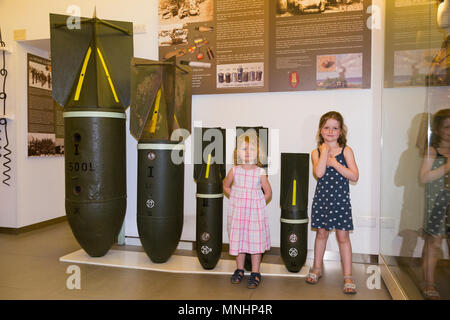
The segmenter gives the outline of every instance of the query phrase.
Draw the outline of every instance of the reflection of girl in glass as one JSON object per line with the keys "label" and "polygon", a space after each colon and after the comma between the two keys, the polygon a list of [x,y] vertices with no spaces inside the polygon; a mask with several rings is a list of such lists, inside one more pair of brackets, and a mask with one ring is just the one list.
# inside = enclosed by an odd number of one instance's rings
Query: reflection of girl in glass
{"label": "reflection of girl in glass", "polygon": [[448,237],[449,233],[450,191],[450,124],[450,109],[444,109],[439,111],[434,115],[432,123],[432,130],[428,149],[421,166],[420,175],[421,182],[425,184],[426,197],[425,202],[425,218],[424,222],[425,242],[422,255],[423,259],[423,268],[424,284],[422,290],[424,297],[428,299],[439,299],[440,297],[435,284],[435,268],[441,252],[440,247],[443,238],[447,238],[447,243],[449,246],[449,241]]}

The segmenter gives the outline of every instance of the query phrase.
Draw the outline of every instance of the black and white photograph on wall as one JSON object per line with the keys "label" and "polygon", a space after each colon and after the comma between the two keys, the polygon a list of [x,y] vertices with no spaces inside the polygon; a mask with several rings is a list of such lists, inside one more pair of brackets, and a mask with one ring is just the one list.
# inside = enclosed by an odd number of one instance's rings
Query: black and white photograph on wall
{"label": "black and white photograph on wall", "polygon": [[192,23],[209,21],[213,20],[214,4],[214,0],[159,0],[159,25],[179,23]]}
{"label": "black and white photograph on wall", "polygon": [[57,149],[55,134],[32,133],[28,133],[28,157],[43,156],[47,156],[61,154],[62,149],[60,144]]}
{"label": "black and white photograph on wall", "polygon": [[62,113],[61,107],[58,108],[52,97],[51,60],[28,53],[27,56],[27,72],[28,76],[27,85],[28,144],[28,157],[59,156],[64,154],[64,135]]}
{"label": "black and white photograph on wall", "polygon": [[286,17],[296,15],[308,14],[313,13],[333,13],[345,11],[356,11],[363,10],[363,0],[277,0],[277,17]]}
{"label": "black and white photograph on wall", "polygon": [[51,64],[46,64],[46,61],[42,60],[38,62],[30,60],[29,65],[28,78],[28,82],[30,86],[46,90],[51,90],[51,83],[52,85],[51,76]]}
{"label": "black and white photograph on wall", "polygon": [[317,56],[317,83],[318,89],[341,89],[362,88],[363,79],[362,64],[363,53],[352,53],[350,54],[323,55]]}

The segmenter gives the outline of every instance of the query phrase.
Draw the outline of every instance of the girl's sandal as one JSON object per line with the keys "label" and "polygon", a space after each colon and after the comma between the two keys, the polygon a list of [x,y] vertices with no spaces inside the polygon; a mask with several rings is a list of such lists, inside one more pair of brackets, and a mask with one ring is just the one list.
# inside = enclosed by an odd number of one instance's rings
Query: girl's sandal
{"label": "girl's sandal", "polygon": [[251,275],[248,282],[248,288],[251,289],[255,289],[259,284],[261,280],[261,275],[260,273],[252,272],[251,271]]}
{"label": "girl's sandal", "polygon": [[231,282],[234,284],[239,284],[242,280],[244,276],[244,270],[240,269],[236,269],[231,277]]}
{"label": "girl's sandal", "polygon": [[[344,294],[355,294],[357,293],[356,289],[356,285],[353,282],[353,280],[352,276],[344,276],[344,285],[343,290]],[[350,279],[352,282],[350,283],[345,283],[345,279]]]}
{"label": "girl's sandal", "polygon": [[[308,274],[305,280],[307,283],[312,284],[317,284],[319,280],[322,276],[321,268],[313,268]],[[314,271],[318,271],[319,273],[318,275],[312,272]]]}
{"label": "girl's sandal", "polygon": [[[440,295],[438,291],[435,288],[435,283],[429,282],[425,282],[423,286],[422,293],[422,294],[426,300],[440,300]],[[430,287],[435,289],[427,289],[427,288],[431,288]]]}

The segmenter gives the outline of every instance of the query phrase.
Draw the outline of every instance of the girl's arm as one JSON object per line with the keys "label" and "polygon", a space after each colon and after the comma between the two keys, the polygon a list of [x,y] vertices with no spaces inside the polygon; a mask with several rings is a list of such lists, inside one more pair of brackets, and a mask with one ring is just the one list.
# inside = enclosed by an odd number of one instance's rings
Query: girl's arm
{"label": "girl's arm", "polygon": [[261,170],[265,173],[261,174],[261,185],[264,192],[264,195],[266,203],[270,202],[272,195],[272,191],[268,178],[264,170],[262,168]]}
{"label": "girl's arm", "polygon": [[353,152],[351,148],[347,146],[344,150],[344,157],[347,163],[347,168],[336,160],[335,156],[331,155],[330,156],[328,160],[328,165],[332,166],[333,167],[343,176],[353,182],[357,182],[359,178],[359,171],[355,160]]}
{"label": "girl's arm", "polygon": [[435,180],[440,178],[446,174],[450,171],[450,162],[448,158],[445,164],[433,170],[432,171],[432,166],[435,159],[437,155],[435,150],[432,146],[428,150],[428,156],[423,159],[420,171],[420,181],[423,183],[428,183]]}
{"label": "girl's arm", "polygon": [[233,172],[233,168],[232,168],[227,175],[223,181],[223,191],[226,197],[227,195],[228,199],[231,193],[231,187],[233,182],[234,176]]}
{"label": "girl's arm", "polygon": [[313,163],[313,171],[314,175],[318,178],[321,178],[325,173],[327,164],[328,154],[330,149],[328,145],[324,142],[320,147],[320,158],[317,149],[314,149],[311,154],[311,156]]}

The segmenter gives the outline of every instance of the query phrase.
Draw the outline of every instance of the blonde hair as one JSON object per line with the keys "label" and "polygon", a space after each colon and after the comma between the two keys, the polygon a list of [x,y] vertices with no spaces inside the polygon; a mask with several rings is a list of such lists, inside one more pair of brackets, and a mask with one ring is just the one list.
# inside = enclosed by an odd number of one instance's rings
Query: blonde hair
{"label": "blonde hair", "polygon": [[238,149],[242,146],[243,143],[247,143],[256,147],[257,151],[257,160],[256,164],[258,167],[262,167],[264,162],[264,151],[259,137],[253,129],[249,129],[238,137],[236,143],[236,147],[234,151],[234,164],[237,165],[243,164],[245,162],[239,157],[238,153]]}
{"label": "blonde hair", "polygon": [[331,111],[321,116],[319,123],[319,126],[317,134],[317,146],[320,147],[324,142],[324,140],[321,134],[321,131],[327,120],[332,119],[333,119],[339,122],[341,131],[338,139],[338,143],[340,147],[345,147],[347,141],[346,137],[347,133],[347,128],[344,123],[344,120],[342,116],[339,112],[335,111]]}

